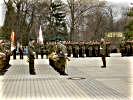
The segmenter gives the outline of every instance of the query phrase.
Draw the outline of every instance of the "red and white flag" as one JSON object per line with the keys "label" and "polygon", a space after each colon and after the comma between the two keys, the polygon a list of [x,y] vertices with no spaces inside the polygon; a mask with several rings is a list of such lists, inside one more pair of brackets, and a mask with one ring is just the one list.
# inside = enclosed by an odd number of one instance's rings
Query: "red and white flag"
{"label": "red and white flag", "polygon": [[40,27],[38,37],[37,41],[38,41],[39,44],[43,44],[43,38],[41,26]]}
{"label": "red and white flag", "polygon": [[15,42],[16,44],[16,36],[15,32],[12,31],[11,36],[11,51],[13,51],[16,47]]}

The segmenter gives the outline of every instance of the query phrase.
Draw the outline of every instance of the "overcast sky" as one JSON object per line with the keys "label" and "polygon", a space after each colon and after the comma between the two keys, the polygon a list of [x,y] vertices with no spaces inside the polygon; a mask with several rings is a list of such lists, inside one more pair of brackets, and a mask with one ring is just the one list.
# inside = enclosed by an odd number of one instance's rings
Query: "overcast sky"
{"label": "overcast sky", "polygon": [[[108,2],[120,4],[120,6],[123,5],[131,5],[132,2],[133,4],[133,0],[107,0]],[[3,0],[0,0],[0,27],[2,25],[4,17],[3,9],[2,8]],[[101,1],[102,1],[103,0],[101,0]]]}
{"label": "overcast sky", "polygon": [[117,3],[123,2],[126,3],[124,2],[129,3],[133,2],[133,0],[108,0],[106,1]]}

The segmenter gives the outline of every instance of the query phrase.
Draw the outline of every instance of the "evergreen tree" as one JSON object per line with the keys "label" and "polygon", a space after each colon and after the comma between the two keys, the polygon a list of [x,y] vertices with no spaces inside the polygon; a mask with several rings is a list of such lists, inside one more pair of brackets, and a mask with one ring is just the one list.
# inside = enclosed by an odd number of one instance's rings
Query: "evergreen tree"
{"label": "evergreen tree", "polygon": [[133,15],[133,6],[129,11],[127,15],[128,16],[130,21],[129,22],[125,27],[126,30],[125,35],[125,39],[128,40],[133,39],[133,19],[132,21]]}
{"label": "evergreen tree", "polygon": [[67,37],[67,28],[65,20],[66,15],[64,9],[63,11],[64,7],[64,6],[61,0],[55,0],[55,1],[51,3],[51,4],[50,8],[51,12],[49,20],[50,18],[49,22],[50,20],[49,27],[49,28],[52,34],[52,36],[55,36],[55,38],[59,38],[57,37],[60,36],[64,38],[65,40]]}

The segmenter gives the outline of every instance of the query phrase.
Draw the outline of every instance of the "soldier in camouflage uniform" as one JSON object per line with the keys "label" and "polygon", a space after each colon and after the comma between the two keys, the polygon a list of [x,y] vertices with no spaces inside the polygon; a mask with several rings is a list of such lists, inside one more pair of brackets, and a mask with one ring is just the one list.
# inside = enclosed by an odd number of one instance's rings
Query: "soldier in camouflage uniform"
{"label": "soldier in camouflage uniform", "polygon": [[78,58],[79,54],[79,46],[78,42],[75,42],[73,45],[73,57]]}
{"label": "soldier in camouflage uniform", "polygon": [[66,52],[66,46],[59,42],[58,41],[57,45],[54,45],[52,49],[53,49],[53,51],[49,56],[49,62],[52,67],[58,72],[61,74],[59,75],[67,75],[66,71],[65,73],[66,61],[67,58],[66,55],[67,50]]}
{"label": "soldier in camouflage uniform", "polygon": [[96,57],[96,45],[94,40],[92,43],[92,56],[95,57]]}
{"label": "soldier in camouflage uniform", "polygon": [[108,40],[106,43],[106,56],[109,57],[110,57],[110,42]]}
{"label": "soldier in camouflage uniform", "polygon": [[67,56],[70,57],[71,57],[72,51],[72,45],[69,41],[66,45],[67,45]]}
{"label": "soldier in camouflage uniform", "polygon": [[44,53],[44,49],[42,44],[40,49],[42,49],[40,51],[41,55],[41,59],[43,59]]}
{"label": "soldier in camouflage uniform", "polygon": [[122,57],[125,56],[125,42],[123,40],[122,43],[120,45],[120,52]]}
{"label": "soldier in camouflage uniform", "polygon": [[95,42],[95,47],[96,57],[99,57],[100,55],[100,45],[98,41]]}
{"label": "soldier in camouflage uniform", "polygon": [[39,49],[39,45],[36,41],[35,46],[35,51],[36,59],[38,59]]}
{"label": "soldier in camouflage uniform", "polygon": [[13,59],[16,59],[16,46],[12,52],[13,54]]}
{"label": "soldier in camouflage uniform", "polygon": [[102,57],[103,66],[100,67],[102,68],[106,68],[106,43],[104,39],[101,39],[100,51],[101,59]]}
{"label": "soldier in camouflage uniform", "polygon": [[93,52],[93,42],[91,40],[89,43],[89,49],[88,47],[89,51],[89,57],[92,57],[93,55],[92,50]]}
{"label": "soldier in camouflage uniform", "polygon": [[31,75],[35,75],[34,62],[35,56],[34,58],[35,54],[35,51],[34,53],[35,49],[34,45],[35,41],[30,41],[29,45],[28,46],[28,57],[29,67],[29,71]]}
{"label": "soldier in camouflage uniform", "polygon": [[85,44],[85,51],[86,57],[89,57],[89,43],[87,41]]}
{"label": "soldier in camouflage uniform", "polygon": [[46,57],[48,60],[48,56],[49,44],[47,41],[45,45],[46,52],[45,55],[46,53]]}

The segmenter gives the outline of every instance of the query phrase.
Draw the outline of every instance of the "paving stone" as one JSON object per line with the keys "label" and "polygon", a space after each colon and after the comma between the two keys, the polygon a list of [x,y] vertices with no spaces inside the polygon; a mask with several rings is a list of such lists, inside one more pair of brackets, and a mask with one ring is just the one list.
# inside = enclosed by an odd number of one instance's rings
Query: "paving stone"
{"label": "paving stone", "polygon": [[[27,57],[24,57],[24,60],[20,60],[18,57],[15,61],[11,59],[10,64],[12,65],[5,74],[6,75],[0,76],[0,100],[131,100],[132,96],[130,91],[133,91],[127,87],[129,86],[133,87],[132,74],[129,69],[132,69],[130,65],[131,64],[132,66],[132,61],[131,63],[132,58],[123,58],[115,55],[107,59],[107,63],[108,65],[106,69],[101,69],[100,67],[101,61],[100,57],[96,58],[95,57],[89,58],[70,58],[71,60],[67,65],[67,69],[68,76],[60,76],[52,67],[48,65],[48,59],[36,59],[35,61],[35,65],[36,75],[30,75],[28,69],[28,64],[26,61]],[[128,93],[122,92],[122,90],[124,91],[128,91]],[[69,79],[73,77],[75,77],[75,79]],[[82,79],[78,79],[78,77],[84,78]],[[119,62],[117,61],[121,61],[121,63]]]}

